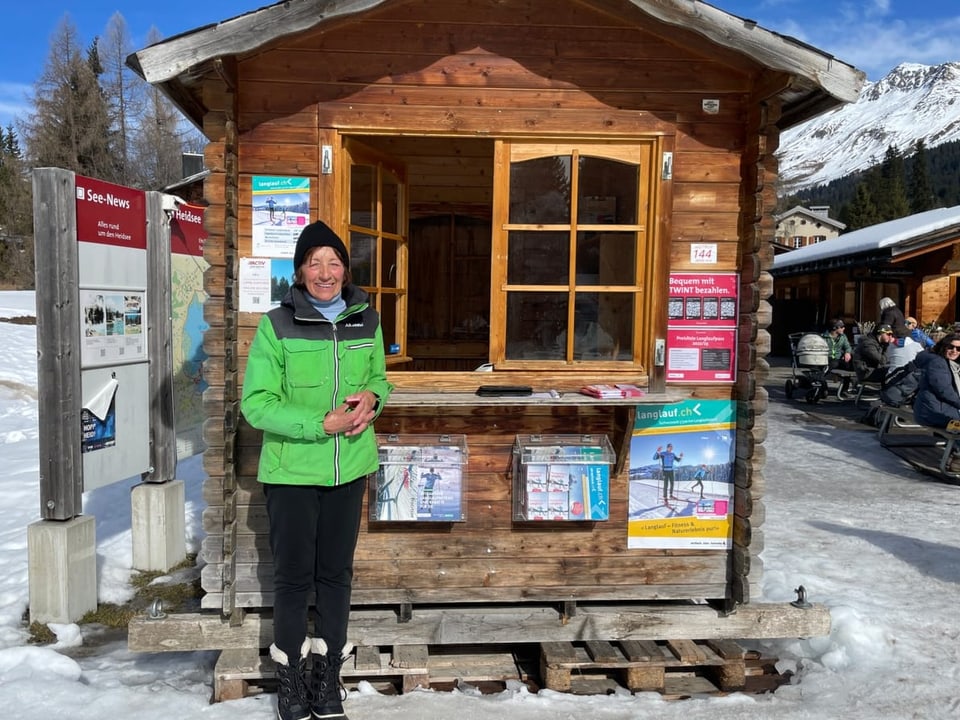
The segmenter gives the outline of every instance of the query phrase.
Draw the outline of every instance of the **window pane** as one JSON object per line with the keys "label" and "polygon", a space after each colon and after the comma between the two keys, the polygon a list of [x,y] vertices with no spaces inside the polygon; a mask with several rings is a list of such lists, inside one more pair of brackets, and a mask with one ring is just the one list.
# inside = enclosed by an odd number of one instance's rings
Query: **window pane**
{"label": "window pane", "polygon": [[635,285],[635,252],[636,234],[632,232],[577,232],[576,281],[578,285]]}
{"label": "window pane", "polygon": [[591,157],[580,157],[579,162],[578,209],[577,223],[582,224],[637,224],[637,201],[639,185],[639,166],[607,159]]}
{"label": "window pane", "polygon": [[397,178],[390,172],[384,171],[383,176],[382,199],[382,218],[381,223],[383,232],[398,234],[400,225],[401,187]]}
{"label": "window pane", "polygon": [[629,293],[578,293],[576,297],[574,327],[574,360],[630,360],[632,356],[633,320],[633,295]]}
{"label": "window pane", "polygon": [[388,288],[394,288],[398,287],[397,257],[398,253],[397,242],[391,239],[382,238],[381,262],[384,270],[384,275],[380,280],[379,287]]}
{"label": "window pane", "polygon": [[511,284],[566,285],[569,280],[569,232],[547,232],[515,231],[508,234],[508,257],[507,282]]}
{"label": "window pane", "polygon": [[566,293],[540,293],[514,292],[507,295],[507,323],[506,358],[510,360],[532,360],[536,359],[565,360],[565,347],[560,338],[561,333],[567,322],[568,297]]}
{"label": "window pane", "polygon": [[376,168],[368,165],[355,165],[351,167],[350,186],[350,223],[368,228],[375,228],[376,216]]}
{"label": "window pane", "polygon": [[350,268],[353,284],[370,287],[377,285],[376,251],[376,240],[371,236],[356,232],[351,232],[350,241]]}
{"label": "window pane", "polygon": [[571,158],[567,156],[553,156],[512,163],[510,169],[510,199],[509,222],[515,223],[570,224],[571,174]]}

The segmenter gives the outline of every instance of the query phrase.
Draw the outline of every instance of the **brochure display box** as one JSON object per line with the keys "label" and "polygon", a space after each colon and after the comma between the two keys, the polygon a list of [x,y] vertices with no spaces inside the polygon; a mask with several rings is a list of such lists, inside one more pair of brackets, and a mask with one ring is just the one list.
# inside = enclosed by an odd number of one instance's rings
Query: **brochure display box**
{"label": "brochure display box", "polygon": [[605,521],[609,519],[609,491],[611,467],[615,464],[615,454],[606,435],[517,435],[513,452],[514,521]]}
{"label": "brochure display box", "polygon": [[467,450],[465,435],[391,435],[377,435],[379,449],[380,469],[370,482],[369,503],[369,519],[373,522],[459,522],[466,519],[463,501]]}

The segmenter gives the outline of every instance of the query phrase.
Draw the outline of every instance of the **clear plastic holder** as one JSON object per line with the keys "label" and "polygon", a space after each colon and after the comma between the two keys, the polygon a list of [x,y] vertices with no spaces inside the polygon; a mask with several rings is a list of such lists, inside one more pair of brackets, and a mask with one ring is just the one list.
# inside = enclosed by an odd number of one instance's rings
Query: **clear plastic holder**
{"label": "clear plastic holder", "polygon": [[513,518],[517,521],[605,521],[609,519],[609,491],[611,467],[616,463],[616,455],[606,435],[517,435],[513,451]]}
{"label": "clear plastic holder", "polygon": [[377,434],[380,465],[379,471],[370,478],[368,501],[370,522],[461,522],[466,519],[465,504],[467,449],[466,435],[423,435]]}

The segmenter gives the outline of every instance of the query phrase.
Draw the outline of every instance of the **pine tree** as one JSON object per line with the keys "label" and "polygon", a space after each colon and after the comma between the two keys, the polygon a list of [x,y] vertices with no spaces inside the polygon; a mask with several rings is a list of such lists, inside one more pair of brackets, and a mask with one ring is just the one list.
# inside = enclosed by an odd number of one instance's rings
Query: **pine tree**
{"label": "pine tree", "polygon": [[23,163],[19,142],[14,127],[10,125],[4,130],[0,128],[0,286],[21,289],[32,289],[34,280],[32,234],[32,204],[30,180]]}
{"label": "pine tree", "polygon": [[912,213],[923,212],[934,208],[936,202],[932,187],[930,183],[925,143],[923,139],[918,139],[915,145],[915,152],[912,163],[909,195],[910,209]]}
{"label": "pine tree", "polygon": [[884,160],[879,167],[872,195],[878,214],[878,222],[884,222],[901,218],[910,214],[910,207],[907,197],[904,182],[903,158],[896,146],[890,145],[887,149]]}
{"label": "pine tree", "polygon": [[90,47],[85,58],[79,44],[76,28],[66,15],[54,35],[44,70],[34,87],[33,112],[22,125],[30,165],[58,167],[113,182],[118,182],[118,167],[112,146],[115,136],[110,123],[108,105],[98,82],[102,69],[96,40]]}
{"label": "pine tree", "polygon": [[4,130],[0,130],[0,236],[17,237],[25,236],[32,233],[32,204],[30,180],[23,161],[20,145],[12,123]]}
{"label": "pine tree", "polygon": [[841,221],[846,223],[848,232],[870,226],[880,222],[878,210],[869,189],[870,179],[863,179],[857,186],[853,200],[844,208],[844,212],[841,216]]}

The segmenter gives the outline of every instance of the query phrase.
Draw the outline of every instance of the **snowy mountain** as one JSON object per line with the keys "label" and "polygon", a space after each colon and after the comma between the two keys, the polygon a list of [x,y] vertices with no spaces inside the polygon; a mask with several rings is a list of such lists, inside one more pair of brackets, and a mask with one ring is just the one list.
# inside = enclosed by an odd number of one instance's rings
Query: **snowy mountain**
{"label": "snowy mountain", "polygon": [[866,169],[882,161],[888,146],[894,145],[906,156],[912,154],[915,141],[923,139],[928,149],[949,141],[960,140],[960,61],[935,66],[906,63],[899,66],[878,82],[866,84],[856,102],[845,105],[782,133],[779,154],[781,175],[780,195],[786,195]]}

